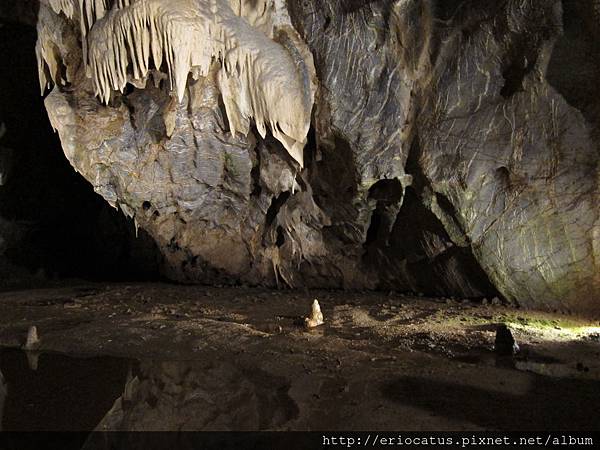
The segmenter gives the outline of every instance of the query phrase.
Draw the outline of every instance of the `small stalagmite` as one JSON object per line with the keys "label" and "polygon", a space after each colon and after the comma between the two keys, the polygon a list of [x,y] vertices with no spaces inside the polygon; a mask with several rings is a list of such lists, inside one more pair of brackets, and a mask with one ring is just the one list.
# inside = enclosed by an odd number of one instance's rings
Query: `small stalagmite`
{"label": "small stalagmite", "polygon": [[324,320],[322,312],[319,303],[317,299],[315,299],[312,304],[312,307],[310,316],[305,318],[305,326],[309,329],[317,327],[323,324]]}
{"label": "small stalagmite", "polygon": [[38,335],[37,328],[36,326],[31,326],[28,331],[27,338],[24,347],[25,350],[34,350],[38,348],[40,344],[40,340]]}

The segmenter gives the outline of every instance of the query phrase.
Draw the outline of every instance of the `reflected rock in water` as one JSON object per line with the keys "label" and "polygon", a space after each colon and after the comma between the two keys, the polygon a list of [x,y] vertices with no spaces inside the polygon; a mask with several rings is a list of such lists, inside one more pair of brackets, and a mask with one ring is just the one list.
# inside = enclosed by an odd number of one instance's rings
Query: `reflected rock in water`
{"label": "reflected rock in water", "polygon": [[238,367],[232,363],[211,359],[203,361],[185,362],[178,361],[162,362],[142,361],[138,370],[131,370],[123,393],[97,427],[96,431],[183,431],[272,430],[285,428],[285,424],[298,415],[298,408],[288,394],[289,384],[285,379],[268,374],[258,369]]}

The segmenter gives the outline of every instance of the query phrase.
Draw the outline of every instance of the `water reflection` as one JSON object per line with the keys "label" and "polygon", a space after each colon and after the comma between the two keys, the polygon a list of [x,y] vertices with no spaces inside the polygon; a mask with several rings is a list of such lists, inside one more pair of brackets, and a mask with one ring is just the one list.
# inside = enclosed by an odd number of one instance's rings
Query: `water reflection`
{"label": "water reflection", "polygon": [[248,430],[277,429],[298,415],[297,406],[288,394],[289,385],[286,380],[265,372],[256,367],[241,366],[218,355],[207,356],[201,361],[138,361],[116,358],[74,358],[56,354],[37,354],[33,365],[29,354],[16,350],[0,351],[0,369],[5,376],[0,376],[0,426],[5,430],[54,430],[97,431]]}
{"label": "water reflection", "polygon": [[83,358],[74,358],[58,354],[24,352],[19,350],[0,350],[0,368],[4,381],[0,385],[0,428],[5,431],[88,431],[94,429],[122,392],[130,360],[105,357]]}
{"label": "water reflection", "polygon": [[[526,359],[509,357],[505,363],[490,352],[466,361],[483,367],[494,366],[496,371],[488,381],[477,376],[458,383],[443,378],[444,371],[428,377],[394,371],[386,372],[387,378],[372,379],[372,365],[365,371],[358,370],[342,375],[330,375],[330,367],[324,364],[321,374],[304,371],[304,376],[296,376],[294,359],[287,362],[285,376],[276,375],[275,365],[269,357],[239,356],[207,351],[193,361],[136,360],[105,357],[81,358],[45,353],[38,355],[37,364],[31,364],[31,356],[20,350],[0,350],[0,426],[2,430],[157,431],[247,431],[315,428],[326,423],[334,426],[368,423],[406,423],[402,411],[405,407],[434,412],[438,416],[501,429],[540,429],[550,423],[557,427],[584,428],[597,420],[598,389],[597,366],[565,365],[557,360],[535,358],[531,351]],[[142,442],[156,437],[150,433],[133,437],[134,441],[114,443],[113,439],[130,439],[134,433],[96,433],[82,438],[79,448],[85,443],[85,449],[150,448],[154,442]],[[504,378],[512,370],[518,370],[521,382],[505,383]],[[541,414],[527,414],[527,405],[536,405]],[[357,415],[351,415],[363,405],[371,405]],[[392,402],[394,407],[378,409],[387,402]],[[384,372],[387,363],[377,365]],[[484,370],[479,374],[490,374],[491,370]],[[303,413],[300,417],[298,404]]]}
{"label": "water reflection", "polygon": [[287,394],[289,386],[285,380],[266,373],[257,368],[251,370],[238,367],[234,363],[215,358],[202,361],[144,361],[140,363],[136,373],[130,372],[122,394],[97,427],[100,431],[199,430],[249,430],[276,429],[297,415],[296,405]]}

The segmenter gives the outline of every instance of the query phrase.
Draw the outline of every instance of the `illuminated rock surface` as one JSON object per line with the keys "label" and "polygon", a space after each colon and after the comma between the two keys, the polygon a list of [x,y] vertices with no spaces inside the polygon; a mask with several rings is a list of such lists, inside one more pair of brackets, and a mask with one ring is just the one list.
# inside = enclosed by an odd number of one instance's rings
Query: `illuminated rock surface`
{"label": "illuminated rock surface", "polygon": [[600,308],[599,127],[599,25],[594,2],[537,0],[481,1],[418,1],[314,0],[298,2],[233,0],[123,1],[51,0],[40,4],[38,55],[42,88],[51,87],[45,105],[69,161],[111,205],[117,206],[155,239],[166,260],[165,274],[177,281],[323,287],[378,288],[467,297],[500,296],[525,306],[595,312]]}

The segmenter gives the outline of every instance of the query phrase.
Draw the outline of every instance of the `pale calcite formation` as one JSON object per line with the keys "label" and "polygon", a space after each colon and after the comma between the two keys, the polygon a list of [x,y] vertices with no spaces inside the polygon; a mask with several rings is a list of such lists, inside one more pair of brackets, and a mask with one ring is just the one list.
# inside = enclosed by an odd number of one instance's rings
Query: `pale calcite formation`
{"label": "pale calcite formation", "polygon": [[321,310],[320,305],[317,299],[315,299],[312,304],[311,309],[311,314],[305,318],[305,324],[306,328],[314,328],[324,324],[324,318]]}
{"label": "pale calcite formation", "polygon": [[[87,74],[93,81],[96,93],[104,103],[108,104],[114,91],[124,91],[128,83],[143,88],[154,71],[166,70],[172,90],[179,102],[183,101],[189,73],[195,80],[208,75],[214,62],[218,61],[220,68],[217,78],[232,132],[248,135],[253,120],[262,138],[266,136],[267,127],[299,164],[303,167],[303,151],[309,129],[315,89],[312,57],[292,28],[282,1],[202,0],[119,0],[111,3],[106,0],[77,0],[49,0],[52,10],[73,20],[78,10],[83,45],[83,59]],[[56,26],[47,26],[42,13],[39,26],[38,57],[40,65],[40,84],[44,90],[50,83],[63,84],[71,79],[63,77],[54,47],[62,38]]]}
{"label": "pale calcite formation", "polygon": [[28,331],[26,341],[24,345],[24,349],[27,350],[33,350],[39,347],[40,343],[40,339],[38,335],[37,327],[35,326],[31,326]]}

